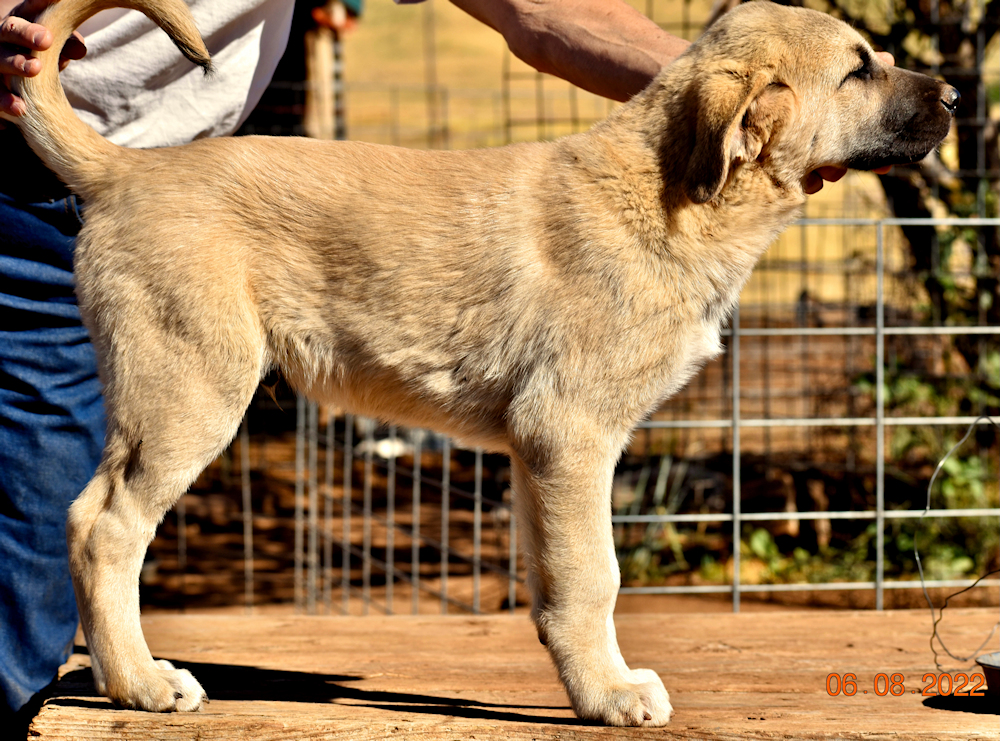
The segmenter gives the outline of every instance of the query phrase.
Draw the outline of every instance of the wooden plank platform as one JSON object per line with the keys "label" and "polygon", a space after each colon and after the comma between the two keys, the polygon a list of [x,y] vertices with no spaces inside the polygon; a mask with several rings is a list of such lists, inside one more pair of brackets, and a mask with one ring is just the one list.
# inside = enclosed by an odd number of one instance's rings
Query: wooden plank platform
{"label": "wooden plank platform", "polygon": [[[226,739],[504,739],[862,739],[995,739],[1000,737],[1000,704],[995,697],[922,697],[923,675],[935,670],[928,645],[930,620],[926,611],[623,615],[616,620],[623,653],[632,666],[656,669],[663,677],[676,712],[666,729],[615,729],[583,724],[574,718],[554,671],[525,617],[248,617],[158,614],[142,620],[152,653],[194,671],[211,699],[200,713],[158,714],[120,710],[93,693],[86,655],[75,655],[31,726],[31,737],[49,741],[60,739]],[[980,644],[998,618],[996,608],[948,611],[942,629],[955,651],[970,651]],[[831,673],[855,673],[859,689],[854,697],[828,695],[825,678]],[[878,697],[872,684],[878,673],[903,674],[905,693]]]}

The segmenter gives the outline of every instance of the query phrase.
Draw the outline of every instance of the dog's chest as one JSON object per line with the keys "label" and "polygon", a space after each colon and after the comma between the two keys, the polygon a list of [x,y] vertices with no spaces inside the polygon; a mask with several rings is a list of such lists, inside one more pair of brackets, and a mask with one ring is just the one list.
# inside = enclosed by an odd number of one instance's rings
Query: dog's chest
{"label": "dog's chest", "polygon": [[684,360],[680,371],[684,376],[684,382],[699,370],[708,361],[718,356],[724,349],[721,343],[721,330],[728,317],[728,308],[724,312],[720,306],[710,311],[698,322],[693,324],[686,336]]}
{"label": "dog's chest", "polygon": [[[725,259],[704,259],[685,265],[670,292],[677,303],[662,314],[663,322],[658,329],[659,339],[658,343],[660,376],[655,383],[654,393],[658,403],[680,390],[706,363],[719,355],[724,349],[721,339],[724,328],[729,324],[732,313],[739,300],[742,289],[748,280],[759,255],[766,246],[770,233],[766,237],[715,256]],[[706,246],[704,252],[711,253],[712,249]]]}

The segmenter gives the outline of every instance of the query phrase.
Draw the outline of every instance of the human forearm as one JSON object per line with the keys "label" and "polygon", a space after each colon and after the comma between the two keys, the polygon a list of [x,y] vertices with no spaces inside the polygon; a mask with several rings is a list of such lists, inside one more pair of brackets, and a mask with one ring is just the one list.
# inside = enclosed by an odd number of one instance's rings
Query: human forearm
{"label": "human forearm", "polygon": [[592,92],[618,100],[626,100],[647,85],[660,69],[682,53],[689,43],[663,31],[657,25],[621,0],[451,0],[454,4],[501,33],[514,54],[541,71],[556,75]]}

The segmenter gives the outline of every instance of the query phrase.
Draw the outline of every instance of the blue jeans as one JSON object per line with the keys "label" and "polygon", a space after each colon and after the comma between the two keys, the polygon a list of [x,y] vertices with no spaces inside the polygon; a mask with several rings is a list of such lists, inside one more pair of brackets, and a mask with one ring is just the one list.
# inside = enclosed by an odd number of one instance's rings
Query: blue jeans
{"label": "blue jeans", "polygon": [[76,200],[71,196],[30,202],[0,192],[0,692],[0,717],[17,710],[54,679],[58,666],[68,658],[79,621],[69,572],[65,530],[67,509],[93,475],[102,452],[105,424],[94,351],[80,317],[73,290],[72,268],[73,248],[80,223]]}

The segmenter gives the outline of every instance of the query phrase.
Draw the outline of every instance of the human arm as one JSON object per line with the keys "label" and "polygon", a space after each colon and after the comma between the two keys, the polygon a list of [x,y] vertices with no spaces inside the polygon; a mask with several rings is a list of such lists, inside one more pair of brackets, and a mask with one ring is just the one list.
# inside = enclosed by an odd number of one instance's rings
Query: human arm
{"label": "human arm", "polygon": [[450,0],[459,8],[501,33],[514,55],[540,71],[555,75],[591,92],[620,101],[626,100],[644,88],[658,72],[686,49],[689,42],[669,34],[622,0]]}
{"label": "human arm", "polygon": [[[40,72],[42,63],[30,56],[30,51],[43,51],[51,47],[53,40],[51,32],[44,26],[31,22],[42,10],[58,0],[0,0],[0,45],[0,111],[15,116],[24,115],[24,102],[10,91],[9,82],[10,76],[32,77]],[[82,58],[86,52],[82,37],[75,33],[63,48],[60,59],[61,66],[68,64],[70,60]]]}

